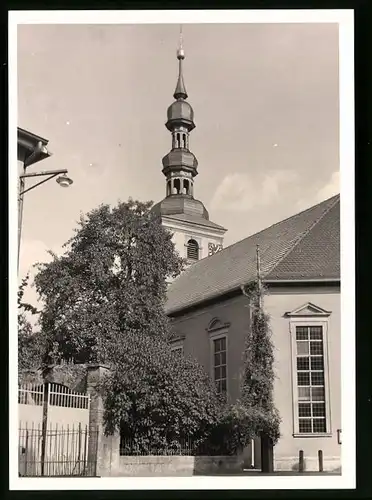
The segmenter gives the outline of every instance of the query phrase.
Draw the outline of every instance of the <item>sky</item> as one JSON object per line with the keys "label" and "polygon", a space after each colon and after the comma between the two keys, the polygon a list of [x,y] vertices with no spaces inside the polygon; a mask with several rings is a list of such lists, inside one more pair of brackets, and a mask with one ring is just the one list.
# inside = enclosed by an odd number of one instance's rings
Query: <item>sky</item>
{"label": "sky", "polygon": [[[190,134],[190,149],[199,160],[193,195],[205,204],[212,221],[227,228],[225,247],[325,199],[339,192],[339,123],[338,24],[183,24],[185,85],[195,114],[196,127]],[[36,262],[49,260],[46,249],[61,253],[63,244],[71,237],[80,215],[104,203],[114,204],[129,198],[158,201],[165,197],[165,178],[162,173],[161,158],[171,150],[171,137],[165,126],[167,107],[172,103],[178,70],[176,55],[180,26],[173,24],[61,25],[18,25],[18,125],[49,140],[50,158],[31,167],[30,171],[67,168],[74,183],[69,189],[62,189],[53,180],[25,194],[20,264],[20,277]]]}

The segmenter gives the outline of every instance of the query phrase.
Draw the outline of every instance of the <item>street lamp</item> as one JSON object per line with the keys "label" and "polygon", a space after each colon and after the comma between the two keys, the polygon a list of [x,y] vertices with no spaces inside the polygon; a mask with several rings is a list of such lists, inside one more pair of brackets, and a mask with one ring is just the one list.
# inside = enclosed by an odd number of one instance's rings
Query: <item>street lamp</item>
{"label": "street lamp", "polygon": [[[46,149],[47,141],[33,134],[22,129],[18,128],[18,156],[19,160],[23,161],[23,172],[19,177],[18,212],[18,269],[19,267],[19,262],[23,214],[24,194],[57,176],[56,182],[62,187],[68,187],[73,183],[72,179],[67,176],[67,169],[54,170],[50,170],[38,172],[27,173],[27,167],[41,160],[50,156],[52,154]],[[43,179],[26,189],[25,186],[25,179],[32,177],[43,177]]]}
{"label": "street lamp", "polygon": [[64,172],[64,174],[57,178],[56,181],[61,187],[68,187],[73,183],[72,179],[70,179]]}

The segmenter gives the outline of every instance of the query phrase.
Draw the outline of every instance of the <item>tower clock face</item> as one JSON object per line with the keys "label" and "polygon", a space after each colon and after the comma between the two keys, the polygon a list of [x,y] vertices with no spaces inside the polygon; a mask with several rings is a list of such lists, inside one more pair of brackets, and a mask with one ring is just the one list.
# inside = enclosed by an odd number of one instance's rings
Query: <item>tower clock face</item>
{"label": "tower clock face", "polygon": [[208,255],[210,256],[222,250],[222,246],[221,244],[209,243],[208,246]]}

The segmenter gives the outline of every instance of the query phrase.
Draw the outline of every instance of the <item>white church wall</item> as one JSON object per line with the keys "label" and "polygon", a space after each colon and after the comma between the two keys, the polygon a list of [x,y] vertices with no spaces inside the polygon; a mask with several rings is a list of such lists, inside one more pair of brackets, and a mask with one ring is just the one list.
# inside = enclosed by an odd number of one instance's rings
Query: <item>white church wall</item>
{"label": "white church wall", "polygon": [[173,234],[173,239],[176,249],[183,258],[186,258],[187,252],[187,244],[190,239],[196,240],[199,246],[200,252],[200,259],[206,258],[209,254],[209,243],[216,245],[223,245],[223,239],[224,233],[220,230],[214,230],[208,227],[198,226],[186,223],[181,225],[178,220],[176,223],[175,221],[163,219],[163,226],[170,230]]}

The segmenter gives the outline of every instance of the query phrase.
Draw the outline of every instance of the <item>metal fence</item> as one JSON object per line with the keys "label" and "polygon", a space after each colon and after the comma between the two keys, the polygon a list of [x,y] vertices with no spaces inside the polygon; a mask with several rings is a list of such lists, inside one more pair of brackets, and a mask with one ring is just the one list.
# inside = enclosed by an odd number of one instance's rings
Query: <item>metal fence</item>
{"label": "metal fence", "polygon": [[88,445],[89,439],[93,439],[97,444],[98,433],[89,432],[88,426],[79,425],[75,426],[60,427],[56,426],[45,430],[40,426],[35,427],[33,426],[19,429],[19,476],[95,476],[96,459],[95,452],[88,457]]}
{"label": "metal fence", "polygon": [[42,406],[44,402],[45,396],[45,384],[40,385],[32,384],[25,384],[19,386],[18,393],[18,404],[24,404]]}
{"label": "metal fence", "polygon": [[44,384],[28,384],[20,385],[18,391],[18,404],[24,404],[42,406],[46,399],[49,405],[62,407],[82,409],[89,409],[90,396],[86,394],[76,392],[61,384],[53,383],[46,383]]}
{"label": "metal fence", "polygon": [[203,443],[193,438],[185,437],[173,441],[169,440],[166,442],[154,442],[151,438],[139,440],[122,436],[120,444],[120,456],[171,456],[182,455],[186,456],[205,455],[210,455],[214,453],[210,448],[207,443]]}

